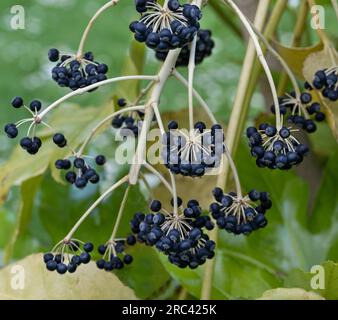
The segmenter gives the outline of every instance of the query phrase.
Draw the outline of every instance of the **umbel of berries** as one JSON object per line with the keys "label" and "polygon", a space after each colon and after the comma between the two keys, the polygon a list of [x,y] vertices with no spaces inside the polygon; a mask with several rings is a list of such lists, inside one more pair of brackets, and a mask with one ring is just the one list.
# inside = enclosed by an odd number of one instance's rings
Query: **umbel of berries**
{"label": "umbel of berries", "polygon": [[333,67],[321,70],[319,70],[315,73],[314,78],[312,83],[314,87],[318,90],[321,90],[323,96],[328,99],[332,101],[337,101],[338,99],[338,66]]}
{"label": "umbel of berries", "polygon": [[[297,96],[294,91],[279,99],[280,105],[280,113],[286,118],[288,123],[292,124],[299,128],[311,133],[315,132],[317,127],[316,126],[315,121],[320,122],[325,119],[325,114],[321,110],[321,105],[317,102],[312,100],[312,96],[310,92],[304,92]],[[275,107],[274,104],[271,108],[272,112],[275,113]]]}
{"label": "umbel of berries", "polygon": [[265,215],[266,210],[271,208],[272,204],[267,192],[259,192],[255,190],[250,191],[249,194],[243,197],[233,192],[227,193],[225,194],[221,188],[215,188],[213,191],[213,195],[216,201],[210,205],[210,211],[213,217],[217,222],[218,227],[236,235],[241,234],[248,235],[253,231],[266,226],[267,222]]}
{"label": "umbel of berries", "polygon": [[42,142],[41,139],[35,136],[35,127],[39,121],[35,118],[42,107],[42,103],[38,100],[32,100],[28,106],[26,106],[22,97],[17,96],[11,101],[11,106],[16,109],[24,108],[30,112],[32,118],[22,119],[15,123],[9,123],[5,125],[4,130],[8,138],[14,139],[18,136],[19,132],[19,127],[25,124],[30,123],[29,128],[27,134],[27,136],[23,137],[20,141],[20,146],[28,153],[32,155],[36,154],[42,146]]}
{"label": "umbel of berries", "polygon": [[49,50],[48,55],[50,62],[57,62],[56,66],[52,70],[52,77],[54,81],[58,83],[59,86],[64,87],[68,87],[73,90],[85,87],[107,79],[106,74],[108,71],[108,65],[100,63],[94,60],[94,56],[92,52],[87,52],[81,57],[71,54],[62,54],[56,49],[54,48]]}
{"label": "umbel of berries", "polygon": [[[212,35],[210,30],[199,30],[197,34],[196,50],[195,57],[195,64],[201,64],[205,58],[211,55],[215,44],[211,37]],[[189,62],[190,54],[190,50],[191,44],[186,44],[182,49],[178,57],[176,64],[177,67],[182,66],[188,66]],[[162,61],[166,59],[168,52],[162,51],[156,51],[156,58]]]}
{"label": "umbel of berries", "polygon": [[206,260],[214,257],[215,243],[209,239],[208,235],[203,230],[212,230],[214,226],[209,216],[203,216],[199,203],[195,200],[188,201],[186,208],[182,208],[182,200],[178,197],[177,202],[179,212],[175,212],[170,212],[164,209],[160,201],[154,200],[150,206],[152,213],[146,214],[140,213],[136,213],[130,224],[133,233],[137,235],[138,241],[147,245],[154,246],[161,252],[168,256],[169,262],[181,268],[188,268],[195,269],[200,265],[204,264]]}
{"label": "umbel of berries", "polygon": [[94,248],[93,244],[90,242],[84,243],[78,240],[72,240],[63,241],[58,244],[50,253],[46,253],[43,258],[47,270],[52,271],[56,271],[60,274],[64,274],[67,272],[74,273],[81,264],[86,264],[90,262],[91,258],[90,254]]}
{"label": "umbel of berries", "polygon": [[[119,129],[119,131],[120,135],[124,137],[131,136],[137,137],[141,128],[143,119],[144,119],[144,112],[138,110],[136,111],[132,111],[122,114],[118,115],[114,117],[111,124],[113,128],[118,129]],[[117,104],[120,108],[123,108],[129,106],[128,102],[123,98],[119,98],[121,99],[118,99]]]}
{"label": "umbel of berries", "polygon": [[140,42],[145,42],[148,47],[160,51],[166,52],[169,50],[181,47],[192,41],[200,27],[199,22],[202,16],[200,9],[195,5],[187,4],[181,5],[178,0],[167,0],[163,6],[155,0],[136,0],[136,9],[141,15],[140,21],[135,21],[130,24],[130,29],[135,35],[135,39]]}
{"label": "umbel of berries", "polygon": [[251,149],[251,153],[256,159],[257,166],[262,167],[266,167],[272,169],[278,169],[285,170],[290,169],[293,165],[297,165],[303,161],[304,156],[308,153],[309,149],[306,145],[300,143],[293,135],[293,133],[299,130],[285,127],[282,127],[278,130],[275,126],[264,123],[260,125],[258,130],[254,127],[249,127],[247,130],[247,136],[249,140],[249,145]]}
{"label": "umbel of berries", "polygon": [[[95,169],[94,169],[86,162],[85,158],[81,157],[74,157],[72,160],[68,159],[59,159],[55,161],[55,167],[59,170],[67,170],[67,173],[65,174],[65,178],[68,183],[73,184],[79,189],[85,188],[89,183],[93,184],[97,184],[100,180],[100,176]],[[101,166],[105,164],[106,160],[105,156],[101,155],[95,156],[95,161],[96,165]]]}
{"label": "umbel of berries", "polygon": [[125,239],[117,240],[111,240],[105,244],[98,247],[98,252],[103,257],[96,262],[98,268],[106,271],[110,271],[122,269],[126,265],[130,265],[133,261],[133,257],[129,254],[125,253],[126,245],[133,246],[136,242],[135,236],[131,235]]}
{"label": "umbel of berries", "polygon": [[169,132],[167,132],[163,138],[164,147],[162,151],[162,156],[166,167],[170,169],[175,174],[180,174],[186,176],[197,177],[201,177],[209,170],[219,167],[221,158],[224,151],[224,133],[220,125],[213,125],[210,129],[206,129],[206,125],[202,122],[198,122],[194,125],[194,129],[189,132],[187,131],[178,129],[178,123],[174,121],[170,121],[168,125]]}

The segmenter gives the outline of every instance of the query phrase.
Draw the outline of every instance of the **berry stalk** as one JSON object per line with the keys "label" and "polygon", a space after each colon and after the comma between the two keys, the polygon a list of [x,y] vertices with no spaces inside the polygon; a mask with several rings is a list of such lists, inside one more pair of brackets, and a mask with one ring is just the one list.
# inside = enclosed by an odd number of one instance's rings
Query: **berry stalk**
{"label": "berry stalk", "polygon": [[106,10],[111,7],[116,5],[119,1],[120,0],[111,0],[100,8],[94,15],[89,22],[82,36],[77,53],[77,59],[81,59],[83,55],[83,51],[86,40],[90,31],[93,26],[94,23],[101,14]]}
{"label": "berry stalk", "polygon": [[128,185],[124,193],[124,195],[121,202],[119,210],[114,227],[109,241],[112,242],[113,242],[116,237],[117,232],[121,221],[126,203],[126,201],[127,201],[130,189],[130,185]]}
{"label": "berry stalk", "polygon": [[81,157],[84,151],[84,150],[93,137],[94,137],[98,130],[100,130],[105,124],[116,116],[117,116],[126,112],[135,111],[142,111],[144,110],[144,106],[132,106],[134,107],[130,107],[119,110],[108,116],[99,122],[92,130],[90,134],[83,143],[79,150],[77,154],[77,157]]}
{"label": "berry stalk", "polygon": [[296,78],[290,68],[286,62],[281,56],[269,43],[262,33],[256,28],[252,22],[250,22],[251,25],[254,31],[259,38],[263,43],[267,49],[274,57],[278,60],[290,79],[291,82],[297,98],[299,98],[301,94],[301,91],[297,82]]}
{"label": "berry stalk", "polygon": [[80,218],[67,235],[65,236],[64,241],[66,242],[71,240],[73,235],[84,221],[97,206],[108,196],[116,189],[129,180],[129,176],[127,175],[121,179],[109,188],[94,202]]}
{"label": "berry stalk", "polygon": [[[226,140],[228,145],[230,145],[230,154],[233,154],[234,150],[233,151],[234,146],[235,136],[240,134],[243,130],[238,127],[240,123],[240,118],[242,115],[242,111],[245,105],[244,103],[245,99],[243,92],[246,92],[246,88],[250,81],[251,68],[252,68],[255,56],[254,55],[255,49],[253,46],[252,42],[249,42],[244,63],[243,64],[243,69],[241,75],[237,93],[228,127]],[[215,265],[215,259],[214,259],[207,262],[204,273],[201,294],[201,299],[206,300],[210,299],[211,295]],[[260,29],[263,27],[268,11],[270,0],[260,1],[256,12],[254,24]],[[228,167],[223,164],[223,171],[218,177],[217,185],[220,187],[225,187],[226,182],[229,172]],[[210,233],[210,237],[217,245],[218,235],[217,229],[215,229]]]}
{"label": "berry stalk", "polygon": [[[212,114],[211,109],[206,102],[197,91],[193,88],[193,95],[203,109],[207,114],[210,120],[213,124],[217,124],[218,122],[215,117],[213,113]],[[175,69],[173,72],[173,76],[187,88],[188,88],[189,85],[187,80]]]}
{"label": "berry stalk", "polygon": [[274,102],[276,110],[276,126],[279,131],[282,127],[282,122],[280,114],[278,96],[271,71],[265,58],[257,37],[248,19],[247,18],[238,7],[232,0],[223,0],[224,3],[229,5],[234,11],[240,19],[244,26],[248,32],[252,40],[256,50],[258,59],[259,59],[268,79]]}
{"label": "berry stalk", "polygon": [[157,76],[137,75],[130,75],[132,76],[127,76],[111,78],[88,86],[69,93],[56,101],[50,105],[44,110],[36,116],[36,120],[34,121],[41,121],[43,117],[56,107],[73,97],[76,96],[80,95],[89,91],[108,84],[115,83],[120,81],[137,80],[146,80],[153,81],[158,79],[158,77]]}

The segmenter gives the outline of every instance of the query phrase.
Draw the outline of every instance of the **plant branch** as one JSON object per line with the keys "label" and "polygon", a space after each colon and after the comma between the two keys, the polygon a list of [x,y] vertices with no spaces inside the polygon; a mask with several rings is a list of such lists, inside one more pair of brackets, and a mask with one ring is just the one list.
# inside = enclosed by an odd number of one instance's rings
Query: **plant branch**
{"label": "plant branch", "polygon": [[88,209],[80,218],[67,235],[65,236],[64,241],[70,241],[73,235],[84,221],[97,206],[109,195],[117,188],[129,180],[129,176],[127,175],[113,185],[102,194]]}
{"label": "plant branch", "polygon": [[145,106],[134,106],[132,107],[128,107],[117,111],[112,114],[111,114],[98,123],[92,130],[90,134],[83,143],[79,150],[77,154],[78,157],[81,157],[84,151],[84,150],[88,144],[98,131],[109,121],[115,117],[126,112],[136,111],[140,111],[144,110]]}
{"label": "plant branch", "polygon": [[[307,11],[308,9],[307,0],[302,0],[300,6],[296,21],[296,23],[293,34],[293,37],[291,45],[292,47],[296,47],[300,45],[303,33],[306,25],[307,17]],[[279,95],[282,95],[285,91],[287,83],[288,78],[287,73],[283,72],[280,78],[278,87],[278,91]]]}
{"label": "plant branch", "polygon": [[94,15],[89,22],[82,36],[77,53],[77,59],[81,59],[83,55],[83,51],[85,42],[92,27],[97,18],[106,10],[111,7],[116,5],[119,1],[120,0],[111,0],[99,9]]}
{"label": "plant branch", "polygon": [[272,53],[274,57],[278,60],[290,79],[291,82],[294,90],[295,90],[296,96],[298,99],[300,96],[301,92],[296,79],[293,73],[290,68],[286,62],[281,56],[269,43],[262,33],[251,23],[251,25],[253,29],[257,35],[264,44],[267,49]]}
{"label": "plant branch", "polygon": [[128,185],[124,193],[124,195],[121,202],[118,214],[116,220],[113,230],[112,234],[109,241],[113,241],[116,237],[117,232],[121,221],[128,196],[130,189],[130,185]]}
{"label": "plant branch", "polygon": [[141,130],[138,141],[136,152],[134,156],[133,163],[130,170],[130,184],[137,184],[138,175],[139,171],[144,160],[144,152],[145,154],[147,135],[149,130],[154,116],[154,111],[152,106],[154,103],[158,105],[160,97],[164,87],[167,80],[170,76],[175,67],[176,62],[181,49],[178,49],[170,51],[158,74],[158,81],[154,85],[148,102],[145,108],[145,114]]}
{"label": "plant branch", "polygon": [[278,131],[282,126],[282,122],[280,114],[278,97],[277,90],[275,86],[273,77],[271,71],[265,58],[263,52],[256,35],[250,24],[249,20],[247,18],[238,7],[232,0],[223,0],[223,2],[229,4],[235,12],[242,22],[249,34],[252,40],[256,50],[258,58],[260,61],[267,77],[271,90],[276,111],[276,125]]}
{"label": "plant branch", "polygon": [[[210,108],[206,102],[197,91],[193,88],[193,94],[196,99],[200,105],[204,110],[207,114],[213,124],[217,124],[218,123]],[[188,81],[175,69],[173,72],[173,76],[187,88],[188,88]]]}
{"label": "plant branch", "polygon": [[91,85],[74,91],[69,93],[56,101],[50,105],[39,114],[36,117],[40,122],[44,116],[53,109],[58,106],[62,103],[66,101],[75,96],[77,96],[87,92],[93,89],[109,84],[121,81],[134,80],[148,80],[153,81],[158,79],[157,76],[137,75],[130,75],[132,76],[127,76],[111,78]]}
{"label": "plant branch", "polygon": [[147,163],[144,163],[143,166],[144,167],[149,171],[155,175],[163,184],[168,190],[173,196],[173,191],[172,187],[168,182],[162,175],[159,171],[154,168],[154,167]]}
{"label": "plant branch", "polygon": [[[255,49],[251,40],[248,45],[246,56],[244,62],[239,84],[237,90],[236,96],[233,107],[227,132],[226,140],[230,155],[234,154],[235,141],[241,136],[242,128],[240,125],[240,118],[242,114],[244,106],[244,99],[246,91],[246,88],[250,81],[250,74],[253,68],[253,64],[255,60]],[[215,267],[215,258],[207,261],[205,268],[202,286],[201,299],[208,300],[211,298],[213,279],[213,275]],[[264,0],[258,2],[258,7],[256,13],[254,25],[260,30],[263,28],[268,11],[270,0],[262,1]],[[223,162],[222,171],[218,177],[217,181],[217,185],[224,189],[229,172],[227,163]],[[210,234],[210,238],[217,244],[218,238],[218,232],[216,227]],[[282,11],[283,9],[278,7],[278,9]],[[274,17],[272,14],[271,19]]]}

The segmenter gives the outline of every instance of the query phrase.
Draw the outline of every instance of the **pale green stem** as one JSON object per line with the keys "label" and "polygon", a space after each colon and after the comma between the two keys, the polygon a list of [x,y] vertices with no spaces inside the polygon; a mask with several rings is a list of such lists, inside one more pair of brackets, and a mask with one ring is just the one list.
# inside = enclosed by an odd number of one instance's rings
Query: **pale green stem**
{"label": "pale green stem", "polygon": [[67,235],[65,236],[64,241],[66,242],[71,240],[73,235],[77,230],[80,226],[95,208],[108,196],[117,188],[129,180],[129,176],[127,175],[113,185],[102,194],[88,209],[80,218]]}

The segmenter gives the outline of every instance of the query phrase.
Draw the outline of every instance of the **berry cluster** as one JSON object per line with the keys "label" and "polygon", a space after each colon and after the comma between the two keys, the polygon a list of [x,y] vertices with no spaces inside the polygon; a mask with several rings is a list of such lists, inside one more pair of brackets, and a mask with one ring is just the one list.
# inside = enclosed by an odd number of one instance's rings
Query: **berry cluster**
{"label": "berry cluster", "polygon": [[[253,231],[266,226],[267,222],[265,215],[266,210],[271,208],[272,203],[267,192],[259,192],[255,190],[250,191],[249,194],[244,197],[240,197],[235,193],[231,192],[224,195],[222,188],[214,188],[213,193],[214,197],[217,202],[210,204],[210,211],[212,216],[217,222],[218,227],[236,235],[243,234],[248,235]],[[258,201],[260,201],[259,205],[253,204]]]}
{"label": "berry cluster", "polygon": [[306,145],[300,143],[292,134],[294,132],[299,130],[283,127],[278,131],[275,126],[264,123],[260,125],[258,130],[254,127],[249,127],[247,130],[247,136],[249,140],[249,145],[251,149],[251,154],[258,159],[256,159],[256,164],[260,167],[267,167],[271,169],[275,169],[288,170],[294,165],[301,163],[305,154],[309,151]]}
{"label": "berry cluster", "polygon": [[[210,30],[199,30],[197,34],[196,50],[195,57],[195,64],[201,64],[205,58],[211,55],[215,44],[211,37],[212,35]],[[190,44],[186,44],[182,49],[179,55],[176,63],[176,67],[183,66],[188,66],[189,62],[190,54]],[[166,59],[168,52],[162,51],[156,51],[156,58],[162,61]]]}
{"label": "berry cluster", "polygon": [[322,95],[332,101],[337,101],[338,99],[338,67],[336,66],[331,68],[327,69],[320,70],[315,73],[314,78],[312,83],[314,87],[322,92]]}
{"label": "berry cluster", "polygon": [[162,151],[162,155],[166,167],[170,169],[175,174],[180,174],[185,176],[198,177],[202,177],[208,170],[219,167],[221,158],[224,151],[224,134],[221,125],[213,125],[210,129],[206,129],[206,125],[202,122],[197,122],[194,126],[194,130],[187,132],[178,129],[178,123],[175,121],[170,121],[168,125],[169,130],[163,138],[164,147]]}
{"label": "berry cluster", "polygon": [[[86,187],[89,182],[93,184],[97,184],[99,182],[100,178],[99,174],[91,167],[88,165],[83,157],[74,157],[73,161],[66,159],[58,159],[55,163],[55,167],[60,170],[69,170],[65,176],[66,181],[70,183],[70,184],[74,184],[77,188],[82,189]],[[105,165],[106,159],[103,155],[99,155],[95,157],[95,163],[99,166]]]}
{"label": "berry cluster", "polygon": [[168,256],[169,262],[183,268],[188,267],[192,269],[196,268],[204,263],[207,259],[211,259],[214,255],[215,243],[209,239],[208,235],[204,233],[203,229],[212,230],[214,226],[209,216],[203,216],[199,203],[195,200],[190,200],[184,210],[182,207],[182,201],[179,197],[177,200],[179,208],[183,213],[179,214],[171,213],[164,209],[160,201],[155,200],[151,203],[150,208],[153,213],[145,214],[137,212],[131,222],[131,229],[134,234],[137,234],[137,240],[147,245],[154,246],[161,252]]}
{"label": "berry cluster", "polygon": [[48,271],[56,271],[60,274],[64,274],[68,271],[70,273],[74,273],[79,265],[89,263],[91,259],[90,252],[92,252],[94,248],[93,244],[89,242],[83,243],[77,240],[69,240],[71,241],[63,242],[57,246],[57,252],[46,253],[43,258],[44,262]]}
{"label": "berry cluster", "polygon": [[57,62],[57,64],[52,70],[52,77],[54,81],[58,83],[59,86],[64,87],[68,87],[72,90],[76,90],[102,81],[107,79],[106,74],[108,71],[108,66],[94,61],[94,56],[92,52],[88,52],[83,55],[83,57],[78,57],[72,54],[68,55],[61,55],[57,49],[54,48],[49,50],[48,57],[51,62]]}
{"label": "berry cluster", "polygon": [[[119,115],[114,117],[112,121],[112,127],[116,129],[120,129],[119,133],[124,137],[131,136],[137,137],[139,133],[139,131],[142,125],[142,121],[144,118],[144,113],[141,111],[132,111],[125,114]],[[118,106],[122,108],[128,106],[130,106],[124,98],[120,98],[117,102]]]}
{"label": "berry cluster", "polygon": [[[11,140],[17,137],[19,132],[18,127],[26,123],[31,123],[30,129],[28,131],[28,135],[30,135],[31,128],[35,126],[38,122],[37,117],[37,113],[42,109],[42,103],[38,100],[34,100],[30,102],[29,107],[25,105],[23,99],[20,97],[16,97],[12,100],[11,104],[15,109],[24,108],[28,110],[32,114],[33,118],[24,119],[19,121],[16,123],[10,123],[5,125],[4,130],[7,135]],[[37,153],[41,147],[42,143],[40,138],[36,137],[33,132],[33,136],[31,139],[29,136],[23,137],[20,141],[20,146],[30,154],[32,155]]]}
{"label": "berry cluster", "polygon": [[145,42],[148,47],[161,52],[166,52],[169,50],[185,46],[188,43],[192,41],[200,27],[199,22],[202,16],[200,9],[195,5],[188,4],[180,5],[179,0],[169,0],[167,4],[163,6],[155,0],[136,0],[136,9],[141,15],[141,20],[132,22],[129,27],[131,31],[135,34],[135,39],[140,42]]}
{"label": "berry cluster", "polygon": [[[289,93],[291,94],[287,94],[283,97],[279,99],[280,107],[280,112],[283,116],[287,116],[288,123],[293,124],[299,128],[303,129],[309,133],[312,133],[316,131],[317,127],[314,121],[320,122],[325,119],[325,114],[321,111],[321,107],[319,103],[312,101],[312,95],[308,92],[303,92],[298,98],[294,92]],[[270,107],[272,112],[275,113],[275,106]]]}
{"label": "berry cluster", "polygon": [[96,262],[98,268],[103,270],[110,271],[122,269],[126,265],[130,265],[133,261],[133,257],[129,254],[125,253],[125,244],[132,246],[136,243],[136,239],[132,234],[125,239],[110,241],[107,244],[98,246],[98,251],[101,256],[102,254],[102,258]]}

